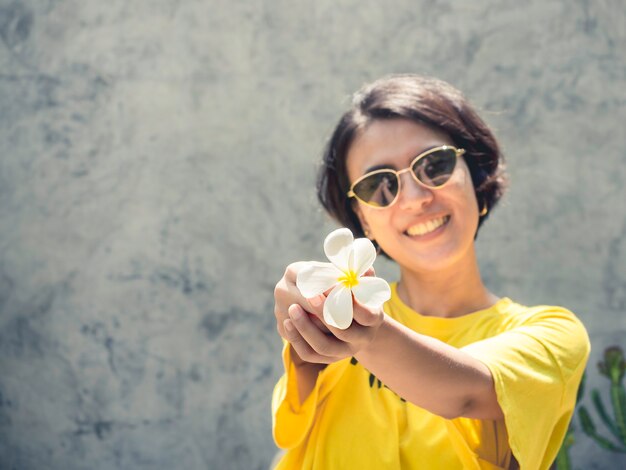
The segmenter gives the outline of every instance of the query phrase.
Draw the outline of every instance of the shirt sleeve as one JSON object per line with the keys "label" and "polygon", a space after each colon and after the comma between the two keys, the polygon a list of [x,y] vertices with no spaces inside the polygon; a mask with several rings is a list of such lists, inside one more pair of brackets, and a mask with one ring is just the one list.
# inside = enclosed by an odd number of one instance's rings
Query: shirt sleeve
{"label": "shirt sleeve", "polygon": [[[453,421],[458,430],[470,439],[487,430],[496,445],[486,452],[490,461],[507,458],[497,448],[498,438],[507,437],[510,449],[518,462],[521,470],[548,469],[556,456],[566,432],[575,406],[576,394],[590,351],[589,337],[582,323],[568,310],[557,307],[536,307],[519,326],[495,336],[466,346],[462,349],[485,364],[491,371],[494,381],[497,398],[504,415],[505,430],[498,430],[496,423],[462,418]],[[476,439],[477,461],[481,458],[480,439]]]}
{"label": "shirt sleeve", "polygon": [[291,358],[289,342],[284,341],[282,356],[285,372],[274,388],[272,399],[273,436],[276,444],[279,448],[288,449],[298,446],[308,434],[312,426],[318,406],[324,401],[341,376],[350,359],[343,360],[329,365],[319,373],[314,388],[304,402],[300,404],[295,366]]}

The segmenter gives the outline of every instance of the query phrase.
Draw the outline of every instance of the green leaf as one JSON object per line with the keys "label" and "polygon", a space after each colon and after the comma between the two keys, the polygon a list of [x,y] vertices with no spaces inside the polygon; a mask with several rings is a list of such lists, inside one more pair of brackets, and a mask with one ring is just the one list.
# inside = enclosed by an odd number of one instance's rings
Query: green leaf
{"label": "green leaf", "polygon": [[619,430],[621,442],[626,446],[626,394],[623,385],[621,384],[615,384],[611,386],[611,397],[618,430]]}
{"label": "green leaf", "polygon": [[564,445],[559,451],[555,460],[556,466],[556,470],[571,470],[571,463],[569,455],[568,450]]}
{"label": "green leaf", "polygon": [[579,387],[577,391],[576,403],[578,404],[583,397],[584,396],[586,380],[586,371],[585,371],[582,376],[581,381]]}
{"label": "green leaf", "polygon": [[625,363],[623,351],[618,346],[613,346],[606,349],[604,353],[604,374],[608,376],[611,380],[612,384],[618,384],[623,379],[625,371]]}
{"label": "green leaf", "polygon": [[597,442],[599,446],[610,451],[618,453],[626,453],[626,448],[615,444],[606,438],[598,434],[595,428],[595,426],[588,412],[584,406],[580,406],[579,411],[579,416],[584,433]]}
{"label": "green leaf", "polygon": [[616,438],[621,439],[620,433],[615,422],[609,417],[598,390],[594,389],[592,392],[592,401],[598,414],[604,423],[611,432]]}
{"label": "green leaf", "polygon": [[585,434],[592,436],[596,431],[595,426],[585,406],[581,405],[578,410],[579,414],[579,418],[581,423],[582,428]]}

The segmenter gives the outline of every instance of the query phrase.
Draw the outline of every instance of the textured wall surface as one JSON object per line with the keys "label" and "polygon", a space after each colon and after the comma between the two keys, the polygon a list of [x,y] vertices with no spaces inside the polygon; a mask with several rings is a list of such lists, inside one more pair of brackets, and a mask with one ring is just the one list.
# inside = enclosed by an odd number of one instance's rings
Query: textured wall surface
{"label": "textured wall surface", "polygon": [[[281,371],[280,346],[273,319],[272,289],[288,261],[321,257],[321,241],[332,225],[317,207],[314,195],[314,171],[324,142],[351,94],[365,82],[391,72],[419,72],[446,79],[464,91],[493,126],[506,151],[512,180],[510,193],[485,226],[478,243],[484,277],[493,291],[525,303],[563,304],[574,310],[587,325],[594,345],[588,382],[607,390],[594,365],[605,345],[626,344],[626,136],[626,11],[622,0],[497,0],[461,2],[424,0],[316,2],[187,0],[0,0],[0,469],[265,469],[274,453],[268,400]],[[579,432],[572,453],[580,468],[617,468],[626,462],[601,450]],[[394,267],[380,264],[379,271],[392,280]]]}

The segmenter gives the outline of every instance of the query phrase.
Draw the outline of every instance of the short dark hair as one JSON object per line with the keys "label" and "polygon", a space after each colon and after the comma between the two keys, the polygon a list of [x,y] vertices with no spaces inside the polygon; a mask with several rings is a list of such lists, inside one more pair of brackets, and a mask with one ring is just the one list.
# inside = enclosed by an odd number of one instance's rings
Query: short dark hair
{"label": "short dark hair", "polygon": [[364,236],[364,231],[347,195],[350,185],[346,165],[347,154],[354,139],[373,121],[403,118],[446,133],[452,140],[456,147],[465,149],[464,158],[468,166],[475,190],[479,211],[486,208],[488,213],[479,217],[479,229],[505,191],[507,181],[504,159],[494,135],[460,91],[444,81],[412,74],[385,77],[363,87],[354,94],[351,108],[342,116],[324,150],[322,163],[317,180],[317,193],[319,201],[328,213],[342,225],[352,230],[356,237]]}

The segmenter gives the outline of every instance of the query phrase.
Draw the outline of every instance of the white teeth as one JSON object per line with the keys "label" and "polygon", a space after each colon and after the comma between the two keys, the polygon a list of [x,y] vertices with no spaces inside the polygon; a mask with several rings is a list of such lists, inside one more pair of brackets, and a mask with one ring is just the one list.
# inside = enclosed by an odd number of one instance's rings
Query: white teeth
{"label": "white teeth", "polygon": [[437,229],[447,221],[448,217],[446,216],[410,227],[406,232],[410,236],[420,235],[424,235],[433,231]]}

